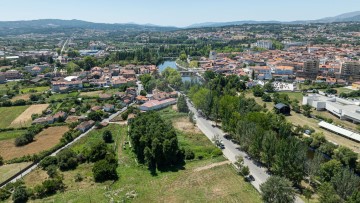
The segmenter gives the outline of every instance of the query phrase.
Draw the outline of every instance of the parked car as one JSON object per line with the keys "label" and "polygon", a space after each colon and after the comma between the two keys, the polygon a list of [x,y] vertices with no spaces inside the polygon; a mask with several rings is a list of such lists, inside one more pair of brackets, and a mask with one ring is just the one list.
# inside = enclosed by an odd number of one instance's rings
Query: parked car
{"label": "parked car", "polygon": [[255,181],[255,178],[251,175],[248,176],[248,177],[250,181]]}
{"label": "parked car", "polygon": [[230,140],[232,138],[231,135],[227,134],[225,134],[224,137],[225,139]]}

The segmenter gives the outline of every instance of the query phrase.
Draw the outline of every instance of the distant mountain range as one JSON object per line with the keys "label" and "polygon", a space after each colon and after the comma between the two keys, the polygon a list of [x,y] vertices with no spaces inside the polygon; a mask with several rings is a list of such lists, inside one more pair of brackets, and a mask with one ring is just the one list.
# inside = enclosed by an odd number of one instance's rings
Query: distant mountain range
{"label": "distant mountain range", "polygon": [[222,22],[210,22],[194,24],[187,27],[188,28],[212,27],[217,27],[233,25],[254,24],[297,24],[318,23],[323,23],[344,22],[360,22],[360,11],[354,11],[356,12],[351,12],[342,14],[334,17],[328,17],[316,20],[308,20],[288,21],[260,21],[246,20],[242,21]]}
{"label": "distant mountain range", "polygon": [[0,31],[7,29],[15,30],[28,29],[44,29],[55,28],[53,29],[60,28],[75,28],[92,29],[115,30],[126,30],[149,31],[168,31],[173,30],[179,28],[173,27],[169,27],[153,25],[151,24],[141,25],[133,23],[126,23],[122,24],[118,23],[113,24],[107,23],[95,23],[86,21],[78,20],[71,20],[49,19],[41,19],[39,20],[15,21],[0,21]]}
{"label": "distant mountain range", "polygon": [[[146,24],[142,25],[134,23],[117,23],[113,24],[107,23],[96,23],[79,20],[71,20],[49,19],[41,19],[39,20],[17,21],[0,21],[0,34],[17,34],[26,33],[47,31],[52,29],[54,30],[70,28],[97,29],[105,30],[124,31],[170,31],[180,29],[184,29],[173,26],[160,26],[152,24]],[[329,17],[316,20],[304,20],[284,22],[282,21],[256,21],[250,20],[227,22],[212,22],[200,23],[191,25],[183,28],[219,27],[224,26],[238,25],[249,24],[296,24],[319,23],[346,22],[360,22],[360,11],[356,11],[339,15],[334,17]]]}

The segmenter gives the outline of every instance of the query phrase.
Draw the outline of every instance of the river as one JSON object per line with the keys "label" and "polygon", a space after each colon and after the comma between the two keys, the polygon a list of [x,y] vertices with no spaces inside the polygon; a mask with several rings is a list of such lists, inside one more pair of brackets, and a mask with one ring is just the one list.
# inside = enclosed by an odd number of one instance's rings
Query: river
{"label": "river", "polygon": [[[177,65],[176,67],[176,62],[172,60],[166,60],[168,61],[164,61],[162,64],[158,65],[158,66],[160,73],[162,72],[168,67],[178,70]],[[187,81],[191,81],[191,79],[192,77],[185,76],[187,77],[182,77],[182,80],[183,82]],[[193,79],[198,79],[197,77],[193,77]]]}

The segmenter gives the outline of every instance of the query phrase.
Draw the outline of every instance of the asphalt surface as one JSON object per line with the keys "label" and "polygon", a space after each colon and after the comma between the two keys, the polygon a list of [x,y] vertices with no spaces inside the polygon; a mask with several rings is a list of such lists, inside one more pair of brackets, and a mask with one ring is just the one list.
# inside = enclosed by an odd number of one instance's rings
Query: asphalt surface
{"label": "asphalt surface", "polygon": [[[267,169],[254,161],[249,159],[247,153],[243,151],[239,150],[239,146],[231,141],[224,138],[225,133],[217,127],[212,125],[213,122],[202,117],[198,113],[194,106],[187,99],[187,105],[188,103],[189,110],[193,112],[196,119],[196,123],[199,129],[213,142],[214,136],[219,135],[218,138],[221,140],[225,147],[226,148],[222,150],[224,155],[227,159],[233,163],[236,161],[236,156],[242,156],[244,159],[244,165],[248,166],[250,173],[254,178],[255,180],[250,182],[260,193],[260,185],[265,182],[271,176],[266,173]],[[303,201],[297,196],[295,203],[303,203]]]}

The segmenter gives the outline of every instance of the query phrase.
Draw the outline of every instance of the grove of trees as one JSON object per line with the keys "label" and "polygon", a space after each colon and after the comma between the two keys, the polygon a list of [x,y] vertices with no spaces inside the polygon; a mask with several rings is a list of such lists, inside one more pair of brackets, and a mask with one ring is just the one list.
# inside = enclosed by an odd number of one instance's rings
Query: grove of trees
{"label": "grove of trees", "polygon": [[133,120],[130,125],[130,129],[129,134],[133,145],[133,149],[136,155],[139,162],[146,164],[151,171],[157,170],[165,170],[171,167],[177,166],[184,163],[184,155],[183,150],[179,149],[177,137],[176,133],[171,124],[164,121],[157,112],[147,112],[140,115]]}

